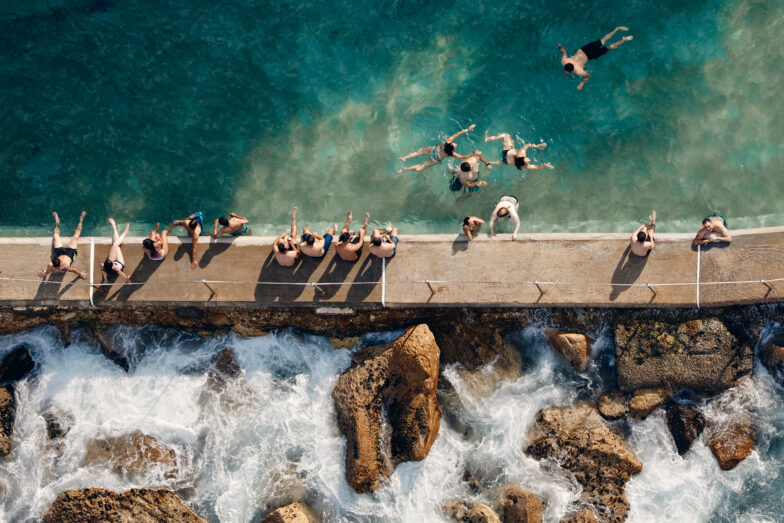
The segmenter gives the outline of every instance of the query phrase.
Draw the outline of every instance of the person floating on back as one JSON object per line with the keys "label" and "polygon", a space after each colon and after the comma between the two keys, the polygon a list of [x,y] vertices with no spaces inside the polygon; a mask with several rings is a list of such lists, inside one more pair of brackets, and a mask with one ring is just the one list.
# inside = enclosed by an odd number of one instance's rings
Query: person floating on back
{"label": "person floating on back", "polygon": [[170,234],[175,226],[182,226],[187,230],[192,240],[191,269],[197,269],[197,253],[198,239],[203,230],[203,216],[201,212],[195,212],[187,218],[183,220],[178,220],[171,223],[168,229],[168,233]]}
{"label": "person floating on back", "polygon": [[398,243],[398,230],[395,226],[394,229],[389,222],[385,230],[375,229],[373,230],[370,242],[370,253],[380,258],[393,258],[396,254],[396,247]]}
{"label": "person floating on back", "polygon": [[352,219],[352,211],[348,211],[347,216],[347,220],[341,231],[338,244],[336,243],[335,249],[340,258],[345,261],[353,262],[359,259],[362,253],[363,246],[368,224],[369,217],[369,213],[365,213],[365,218],[363,226],[356,235],[349,229]]}
{"label": "person floating on back", "polygon": [[290,235],[284,231],[273,243],[273,250],[275,258],[280,265],[286,267],[292,267],[300,257],[300,253],[298,248],[294,241],[297,236],[296,214],[299,208],[295,207],[293,209]]}
{"label": "person floating on back", "polygon": [[332,242],[337,225],[330,227],[325,233],[323,237],[309,230],[307,226],[303,228],[302,240],[300,247],[302,254],[316,258],[321,258],[325,257]]}
{"label": "person floating on back", "polygon": [[576,88],[580,91],[590,78],[590,74],[583,68],[589,60],[597,59],[611,50],[617,49],[622,44],[633,39],[633,35],[625,36],[620,40],[606,47],[603,45],[619,31],[629,31],[628,27],[620,26],[611,32],[605,35],[599,40],[591,42],[583,46],[573,55],[569,57],[566,51],[559,42],[557,45],[562,54],[561,63],[564,68],[564,72],[567,76],[573,72],[578,75],[585,78]]}
{"label": "person floating on back", "polygon": [[516,196],[506,195],[501,197],[492,214],[489,221],[491,238],[495,238],[494,223],[497,218],[507,218],[511,217],[515,223],[515,228],[512,236],[512,240],[516,240],[517,234],[520,226],[520,222],[518,214],[519,202]]}
{"label": "person floating on back", "polygon": [[65,273],[70,272],[76,274],[85,281],[88,277],[88,273],[77,270],[72,265],[77,255],[78,240],[82,231],[83,221],[87,211],[82,211],[78,224],[72,237],[67,247],[64,247],[60,234],[60,221],[57,212],[52,212],[55,223],[53,233],[53,253],[50,261],[45,268],[36,274],[40,277],[44,277],[48,274],[55,272]]}
{"label": "person floating on back", "polygon": [[466,237],[469,242],[473,239],[473,234],[478,232],[481,226],[485,221],[475,216],[464,217],[462,229]]}
{"label": "person floating on back", "polygon": [[400,169],[398,173],[409,171],[419,172],[429,167],[436,165],[448,156],[463,159],[470,155],[461,155],[455,152],[456,146],[453,141],[461,135],[474,129],[476,125],[472,125],[468,128],[460,131],[449,137],[443,144],[431,146],[426,146],[398,159],[402,161],[418,156],[429,156],[428,160],[422,163]]}
{"label": "person floating on back", "polygon": [[519,170],[525,169],[538,170],[546,168],[553,169],[552,163],[546,163],[535,165],[531,164],[529,159],[526,154],[527,149],[534,148],[540,150],[546,148],[546,143],[534,144],[525,144],[519,149],[515,149],[511,135],[507,133],[503,133],[493,136],[489,136],[486,130],[485,137],[485,142],[497,140],[502,140],[502,161],[491,162],[492,165],[514,165]]}
{"label": "person floating on back", "polygon": [[123,233],[119,235],[117,230],[115,221],[112,217],[107,220],[111,225],[113,230],[112,243],[107,257],[102,266],[102,284],[107,283],[109,274],[114,274],[118,276],[122,276],[127,282],[131,282],[131,278],[123,272],[125,268],[124,260],[121,249],[121,246],[129,230],[130,224],[127,224]]}
{"label": "person floating on back", "polygon": [[152,261],[162,261],[168,253],[168,239],[169,231],[165,230],[159,234],[160,223],[156,223],[154,228],[151,232],[149,238],[144,239],[142,243],[143,250],[148,259]]}
{"label": "person floating on back", "polygon": [[701,227],[693,241],[693,246],[704,245],[715,242],[722,242],[731,243],[732,239],[731,235],[727,228],[727,221],[725,217],[715,212],[703,219]]}
{"label": "person floating on back", "polygon": [[656,211],[653,210],[649,219],[649,223],[641,225],[632,235],[630,239],[631,247],[631,252],[636,255],[642,257],[647,257],[655,246],[654,239],[655,222],[656,216]]}
{"label": "person floating on back", "polygon": [[[223,216],[220,217],[214,221],[213,235],[212,236],[214,240],[225,234],[228,234],[235,237],[245,234],[248,230],[248,220],[232,212],[230,213],[228,218]],[[220,229],[218,229],[218,225],[221,225]]]}

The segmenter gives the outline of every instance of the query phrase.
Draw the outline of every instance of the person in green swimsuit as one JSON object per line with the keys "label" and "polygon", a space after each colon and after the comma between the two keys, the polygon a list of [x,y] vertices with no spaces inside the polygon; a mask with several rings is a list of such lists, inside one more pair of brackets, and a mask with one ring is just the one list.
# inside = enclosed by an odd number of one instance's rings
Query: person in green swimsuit
{"label": "person in green swimsuit", "polygon": [[77,255],[78,240],[81,234],[84,218],[87,211],[82,211],[78,224],[68,246],[64,246],[60,234],[60,221],[57,212],[52,212],[55,224],[53,234],[53,254],[50,261],[45,268],[36,274],[40,277],[44,277],[48,274],[55,272],[65,273],[70,272],[76,274],[85,281],[88,277],[88,273],[79,271],[72,266],[73,262]]}
{"label": "person in green swimsuit", "polygon": [[731,235],[727,227],[727,223],[726,218],[718,213],[714,213],[703,219],[702,226],[693,240],[693,246],[704,245],[716,242],[722,242],[731,243],[732,239]]}
{"label": "person in green swimsuit", "polygon": [[[248,220],[232,212],[228,217],[222,216],[214,221],[213,238],[214,240],[225,234],[228,234],[235,237],[245,234],[248,230]],[[220,229],[218,229],[218,225],[221,225]]]}

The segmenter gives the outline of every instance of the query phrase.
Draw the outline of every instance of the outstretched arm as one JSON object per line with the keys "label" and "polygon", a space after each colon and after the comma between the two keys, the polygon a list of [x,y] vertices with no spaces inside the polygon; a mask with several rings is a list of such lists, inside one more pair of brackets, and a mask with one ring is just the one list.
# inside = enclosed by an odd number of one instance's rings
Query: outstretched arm
{"label": "outstretched arm", "polygon": [[470,227],[466,225],[463,225],[463,231],[468,241],[470,241],[473,239],[472,236],[470,229]]}
{"label": "outstretched arm", "polygon": [[68,272],[72,272],[77,275],[83,280],[87,280],[88,276],[88,273],[84,272],[82,272],[74,268],[69,266],[66,270]]}
{"label": "outstretched arm", "polygon": [[497,213],[500,207],[496,205],[496,207],[491,215],[489,222],[490,234],[491,237],[495,237],[494,227],[494,223],[497,217]]}
{"label": "outstretched arm", "polygon": [[586,75],[582,82],[576,87],[578,88],[576,89],[581,90],[585,84],[590,78],[590,74],[586,73]]}
{"label": "outstretched arm", "polygon": [[485,164],[488,170],[491,170],[492,168],[492,163],[485,159],[481,154],[476,154],[477,158]]}
{"label": "outstretched arm", "polygon": [[636,241],[638,233],[641,232],[645,225],[641,225],[635,232],[633,232],[630,238],[630,240],[633,244]]}
{"label": "outstretched arm", "polygon": [[568,57],[567,53],[563,46],[559,43],[557,43],[557,46],[560,51],[562,55],[562,60],[566,60]]}
{"label": "outstretched arm", "polygon": [[475,127],[475,123],[468,127],[470,128],[464,129],[462,130],[449,137],[446,141],[446,143],[452,143],[454,139],[455,139],[461,135],[468,132],[473,130]]}
{"label": "outstretched arm", "polygon": [[707,242],[704,239],[706,232],[702,227],[698,232],[693,241],[694,246],[705,243]]}
{"label": "outstretched arm", "polygon": [[509,211],[511,217],[515,222],[515,228],[512,235],[512,240],[516,240],[517,235],[520,225],[520,220],[518,215],[516,211],[512,208],[510,208]]}

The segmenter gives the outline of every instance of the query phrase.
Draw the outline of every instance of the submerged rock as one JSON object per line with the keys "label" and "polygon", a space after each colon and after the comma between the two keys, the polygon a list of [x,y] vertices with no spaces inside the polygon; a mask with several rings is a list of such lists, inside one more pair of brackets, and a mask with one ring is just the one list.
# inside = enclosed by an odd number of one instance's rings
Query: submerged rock
{"label": "submerged rock", "polygon": [[49,407],[42,415],[46,423],[47,435],[49,440],[53,440],[63,438],[70,430],[70,424],[72,423],[72,419],[67,415],[58,409]]}
{"label": "submerged rock", "polygon": [[634,417],[640,419],[645,419],[660,406],[666,402],[673,392],[671,388],[667,387],[659,387],[657,388],[645,388],[636,390],[629,401],[629,414]]}
{"label": "submerged rock", "polygon": [[561,333],[554,331],[549,331],[548,337],[551,347],[565,359],[572,364],[573,367],[579,371],[584,370],[589,364],[591,357],[591,348],[592,342],[586,335],[573,333]]}
{"label": "submerged rock", "polygon": [[217,372],[224,378],[233,378],[241,376],[241,368],[237,362],[235,354],[233,349],[229,347],[226,347],[218,353],[214,360],[214,365]]}
{"label": "submerged rock", "polygon": [[447,502],[442,508],[445,516],[459,522],[472,523],[501,523],[497,514],[487,505],[480,503],[476,503],[460,500],[455,500]]}
{"label": "submerged rock", "polygon": [[475,371],[493,362],[496,372],[508,379],[519,376],[522,368],[522,359],[518,350],[505,340],[495,328],[480,323],[463,323],[455,321],[429,323],[437,344],[441,351],[441,364],[459,363],[469,371]]}
{"label": "submerged rock", "polygon": [[627,414],[628,410],[627,394],[614,392],[601,395],[598,400],[598,409],[601,415],[605,418],[611,420],[619,419]]}
{"label": "submerged rock", "polygon": [[751,454],[754,449],[756,442],[756,432],[752,424],[748,421],[735,422],[714,431],[710,440],[709,445],[720,466],[721,470],[727,471],[732,469]]}
{"label": "submerged rock", "polygon": [[[381,480],[390,475],[395,466],[402,461],[419,461],[426,457],[437,435],[440,424],[441,414],[436,395],[437,391],[439,351],[432,334],[426,325],[420,325],[409,329],[394,343],[369,348],[358,355],[361,359],[339,377],[332,394],[337,413],[338,427],[346,439],[346,477],[350,485],[359,493],[375,492]],[[389,426],[389,438],[382,437],[382,426],[387,422]]]}
{"label": "submerged rock", "polygon": [[526,454],[539,459],[553,458],[563,467],[571,472],[583,487],[581,500],[592,504],[601,512],[602,518],[611,521],[624,521],[628,515],[629,505],[624,493],[626,481],[642,470],[642,464],[626,443],[622,436],[608,426],[595,408],[587,405],[576,405],[571,407],[545,409],[539,412],[529,433],[529,444],[525,450]]}
{"label": "submerged rock", "polygon": [[720,391],[736,385],[741,378],[750,374],[753,368],[753,351],[748,343],[741,343],[727,328],[723,322],[715,318],[697,319],[680,323],[642,319],[632,316],[616,324],[615,334],[616,354],[616,368],[619,388],[624,391],[632,391],[642,388],[669,386],[675,389],[686,388],[703,391]]}
{"label": "submerged rock", "polygon": [[705,428],[706,424],[706,418],[696,406],[692,405],[682,405],[675,403],[670,403],[666,410],[666,417],[667,425],[672,436],[677,450],[680,455],[684,455],[689,449],[693,442]]}
{"label": "submerged rock", "polygon": [[357,346],[361,339],[361,337],[357,336],[351,336],[347,337],[330,337],[329,340],[332,346],[336,349],[352,349]]}
{"label": "submerged rock", "polygon": [[780,380],[784,377],[784,334],[778,334],[764,345],[760,354],[760,359],[772,374]]}
{"label": "submerged rock", "polygon": [[9,386],[0,386],[0,457],[8,455],[11,449],[12,435],[15,418],[15,399],[13,387]]}
{"label": "submerged rock", "polygon": [[561,520],[560,523],[600,523],[594,512],[587,508],[575,514],[566,517]]}
{"label": "submerged rock", "polygon": [[501,515],[504,523],[541,523],[543,518],[544,500],[516,485],[513,485],[506,488],[503,492],[503,498],[498,511]]}
{"label": "submerged rock", "polygon": [[30,354],[26,346],[22,345],[13,350],[5,356],[0,364],[0,383],[12,383],[24,378],[33,370],[35,363]]}
{"label": "submerged rock", "polygon": [[110,464],[115,472],[133,475],[145,475],[155,468],[162,468],[166,477],[174,477],[177,473],[177,463],[175,451],[161,444],[154,438],[137,431],[121,436],[92,440],[87,446],[87,450],[83,462],[85,466],[98,466]]}
{"label": "submerged rock", "polygon": [[262,521],[262,523],[314,523],[318,520],[315,519],[310,511],[304,504],[298,502],[280,508],[267,515]]}
{"label": "submerged rock", "polygon": [[135,523],[157,523],[161,522],[206,523],[204,519],[198,516],[173,492],[167,489],[132,489],[123,493],[119,493],[97,488],[62,491],[43,516],[43,523],[131,521]]}
{"label": "submerged rock", "polygon": [[108,359],[127,372],[130,370],[130,362],[124,354],[114,346],[112,339],[105,334],[100,328],[94,325],[90,325],[90,330],[97,342],[103,355]]}

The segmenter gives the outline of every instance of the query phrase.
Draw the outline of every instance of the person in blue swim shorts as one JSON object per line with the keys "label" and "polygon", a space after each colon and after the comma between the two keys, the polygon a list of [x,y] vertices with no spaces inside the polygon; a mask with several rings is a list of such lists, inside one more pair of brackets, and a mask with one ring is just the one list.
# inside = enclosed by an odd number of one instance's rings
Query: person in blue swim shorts
{"label": "person in blue swim shorts", "polygon": [[316,258],[323,258],[326,254],[332,242],[337,227],[337,223],[335,226],[329,228],[323,236],[321,236],[311,231],[308,227],[304,227],[300,245],[301,252],[305,255]]}
{"label": "person in blue swim shorts", "polygon": [[[212,237],[216,239],[225,234],[228,234],[235,237],[242,235],[248,232],[248,220],[232,212],[228,217],[222,216],[214,221],[213,233]],[[218,225],[221,225],[220,229],[218,229]]]}
{"label": "person in blue swim shorts", "polygon": [[187,230],[191,238],[192,243],[191,266],[192,270],[197,268],[197,253],[198,239],[203,230],[203,216],[201,212],[197,212],[182,220],[177,220],[171,223],[168,229],[170,235],[175,226],[182,226]]}
{"label": "person in blue swim shorts", "polygon": [[370,253],[380,258],[393,258],[396,254],[396,247],[399,240],[397,235],[399,230],[395,227],[393,228],[389,222],[385,230],[375,229],[373,230],[370,242]]}

